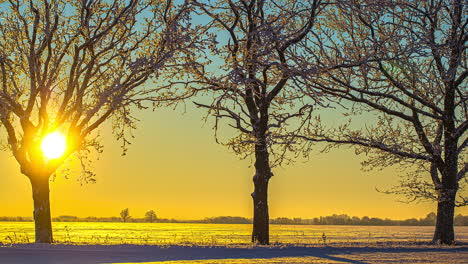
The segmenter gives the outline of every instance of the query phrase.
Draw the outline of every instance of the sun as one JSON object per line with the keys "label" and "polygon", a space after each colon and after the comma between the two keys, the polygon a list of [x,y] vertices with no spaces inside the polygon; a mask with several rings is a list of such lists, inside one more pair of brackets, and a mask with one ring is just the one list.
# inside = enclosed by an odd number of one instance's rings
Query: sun
{"label": "sun", "polygon": [[42,140],[41,145],[41,149],[43,153],[44,156],[48,159],[56,159],[60,157],[65,153],[66,147],[66,140],[64,136],[60,133],[58,132],[52,132],[54,133],[47,134]]}

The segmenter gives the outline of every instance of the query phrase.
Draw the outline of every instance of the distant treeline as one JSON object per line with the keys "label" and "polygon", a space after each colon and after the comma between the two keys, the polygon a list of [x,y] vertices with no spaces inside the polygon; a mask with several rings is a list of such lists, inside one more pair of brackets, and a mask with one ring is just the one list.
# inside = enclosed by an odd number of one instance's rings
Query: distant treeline
{"label": "distant treeline", "polygon": [[[251,224],[253,220],[246,218],[242,217],[228,216],[221,216],[219,217],[207,218],[200,220],[186,220],[172,219],[156,218],[151,222],[160,223],[200,223],[233,224]],[[55,222],[122,222],[122,217],[81,217],[65,215],[60,216],[51,218]],[[22,222],[25,221],[33,221],[32,217],[0,217],[0,221]],[[149,222],[147,218],[131,218],[126,222],[141,223]]]}
{"label": "distant treeline", "polygon": [[[343,214],[338,215],[336,214],[330,216],[318,217],[311,219],[293,218],[293,219],[282,217],[270,220],[271,224],[296,225],[358,225],[381,226],[434,226],[436,222],[436,213],[430,213],[424,218],[413,218],[402,220],[383,219],[379,218],[366,216],[362,217],[350,216]],[[460,214],[454,218],[455,225],[460,226],[468,226],[468,216],[464,216]]]}
{"label": "distant treeline", "polygon": [[[271,224],[288,225],[358,225],[381,226],[431,226],[435,225],[436,217],[436,213],[430,213],[424,218],[414,218],[403,220],[382,219],[380,218],[363,216],[363,217],[349,216],[345,214],[335,214],[330,216],[318,217],[312,219],[292,218],[281,217],[269,220]],[[188,220],[166,219],[157,218],[154,222],[159,223],[189,223],[234,224],[252,224],[252,219],[243,217],[225,216],[221,216],[219,217],[213,217],[200,220]],[[53,222],[122,222],[122,218],[118,217],[87,217],[83,218],[74,216],[65,216],[54,217]],[[468,217],[460,214],[454,217],[454,222],[456,226],[468,226]],[[0,221],[32,221],[32,217],[0,217]],[[148,222],[146,218],[132,218],[127,222],[141,223]]]}

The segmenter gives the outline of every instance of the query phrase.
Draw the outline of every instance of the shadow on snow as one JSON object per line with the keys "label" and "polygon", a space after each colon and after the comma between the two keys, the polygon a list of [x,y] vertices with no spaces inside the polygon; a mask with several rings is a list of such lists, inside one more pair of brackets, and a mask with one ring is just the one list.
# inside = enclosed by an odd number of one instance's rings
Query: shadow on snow
{"label": "shadow on snow", "polygon": [[0,263],[21,264],[29,263],[42,264],[60,264],[65,263],[76,264],[129,263],[138,263],[168,261],[201,260],[210,260],[261,259],[266,259],[288,257],[313,257],[333,261],[340,261],[344,263],[361,264],[366,263],[364,262],[333,255],[345,255],[365,253],[413,253],[436,252],[468,252],[468,246],[466,245],[451,248],[449,247],[444,248],[430,247],[423,248],[411,247],[303,247],[265,247],[243,248],[213,247],[196,247],[174,246],[167,247],[126,245],[93,246],[57,245],[44,246],[26,245],[19,245],[11,247],[0,247]]}

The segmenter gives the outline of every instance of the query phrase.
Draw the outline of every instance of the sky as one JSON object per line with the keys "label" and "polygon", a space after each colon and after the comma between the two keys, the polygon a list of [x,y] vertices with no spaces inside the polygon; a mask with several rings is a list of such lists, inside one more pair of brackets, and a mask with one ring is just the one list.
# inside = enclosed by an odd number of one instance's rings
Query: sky
{"label": "sky", "polygon": [[[110,130],[110,122],[106,122],[100,131],[105,150],[93,164],[97,183],[81,185],[77,180],[77,173],[71,173],[69,180],[59,176],[51,184],[51,208],[53,216],[72,215],[81,217],[94,216],[102,217],[117,216],[122,209],[129,208],[132,217],[143,217],[146,211],[154,210],[160,218],[195,219],[217,216],[241,216],[251,218],[253,209],[250,194],[253,190],[252,176],[254,171],[252,159],[242,160],[227,148],[215,142],[211,124],[203,122],[204,111],[193,108],[189,102],[188,110],[167,108],[138,113],[140,121],[131,145],[126,156],[121,155],[120,143],[115,141]],[[353,149],[345,148],[335,149],[327,153],[318,153],[321,147],[317,145],[317,150],[307,159],[300,158],[295,163],[272,169],[274,174],[270,182],[269,199],[270,217],[296,217],[309,218],[334,214],[343,214],[397,219],[418,218],[436,210],[436,204],[432,202],[406,204],[397,201],[403,198],[377,192],[376,188],[386,190],[398,183],[398,173],[395,168],[365,172],[361,168],[362,157],[356,156]],[[0,151],[0,216],[32,216],[33,204],[29,180],[21,174],[17,163],[9,151]],[[456,213],[468,215],[468,208],[457,208]],[[4,138],[4,129],[0,126],[0,137]]]}
{"label": "sky", "polygon": [[[142,217],[147,210],[155,210],[159,218],[194,219],[216,216],[241,216],[251,218],[253,209],[250,194],[253,190],[252,177],[255,172],[250,159],[242,160],[225,147],[215,142],[211,125],[201,120],[205,112],[192,108],[189,103],[187,110],[166,108],[139,113],[140,123],[126,157],[121,155],[120,143],[115,141],[109,128],[109,121],[100,131],[105,150],[93,164],[93,168],[96,173],[96,183],[81,185],[77,180],[77,168],[71,167],[75,172],[67,179],[60,177],[51,182],[51,207],[53,216],[72,215],[83,217],[92,216],[104,217],[117,216],[122,209],[129,208],[132,217]],[[308,218],[342,213],[359,217],[366,216],[397,219],[418,218],[436,210],[436,205],[432,203],[407,204],[398,202],[399,197],[376,192],[376,188],[387,189],[398,182],[397,171],[393,168],[377,171],[363,172],[360,163],[362,158],[355,155],[353,150],[344,148],[322,154],[318,150],[308,159],[298,159],[295,163],[273,169],[269,195],[270,217],[297,217]],[[20,173],[18,164],[7,150],[0,153],[0,167],[2,171],[0,182],[0,216],[32,216],[33,204],[29,180]],[[468,208],[457,209],[456,213],[468,215]]]}

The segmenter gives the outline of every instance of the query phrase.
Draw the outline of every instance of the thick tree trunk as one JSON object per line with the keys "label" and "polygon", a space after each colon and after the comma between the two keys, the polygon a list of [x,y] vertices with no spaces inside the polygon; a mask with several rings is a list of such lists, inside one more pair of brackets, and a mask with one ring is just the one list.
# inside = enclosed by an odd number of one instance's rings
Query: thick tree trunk
{"label": "thick tree trunk", "polygon": [[456,192],[452,191],[442,191],[439,195],[435,233],[434,232],[433,242],[437,244],[441,244],[450,245],[454,243],[454,216],[455,202]]}
{"label": "thick tree trunk", "polygon": [[[272,175],[269,160],[269,153],[266,144],[257,144],[255,147],[255,154],[256,158],[255,165],[256,173],[253,178],[254,186],[254,191],[252,194],[254,211],[253,222],[252,242],[264,245],[269,245],[269,221],[268,198],[268,183]],[[261,143],[266,141],[260,140]]]}
{"label": "thick tree trunk", "polygon": [[456,88],[453,83],[448,81],[444,101],[444,117],[443,121],[444,129],[444,162],[439,162],[439,170],[441,173],[442,178],[438,192],[439,191],[436,227],[433,239],[434,243],[450,245],[454,243],[455,238],[453,225],[454,221],[454,214],[456,194],[459,188],[458,180],[458,138],[454,137],[456,129],[455,122],[456,118],[455,113],[455,92]]}
{"label": "thick tree trunk", "polygon": [[35,224],[35,242],[38,243],[49,243],[49,244],[53,242],[52,228],[51,221],[50,205],[49,190],[49,181],[48,177],[30,177],[31,182],[32,186],[32,190],[34,203],[34,212],[33,212]]}

